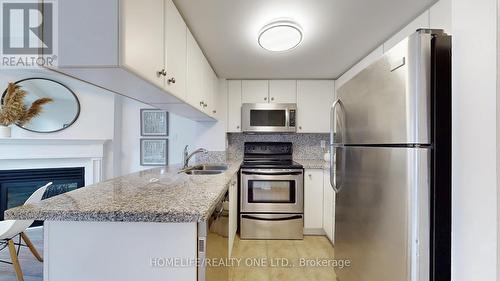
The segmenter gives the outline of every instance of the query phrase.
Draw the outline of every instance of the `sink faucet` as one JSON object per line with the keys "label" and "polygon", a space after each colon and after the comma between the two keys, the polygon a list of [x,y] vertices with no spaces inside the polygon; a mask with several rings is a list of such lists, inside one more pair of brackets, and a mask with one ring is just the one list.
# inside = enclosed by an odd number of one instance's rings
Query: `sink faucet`
{"label": "sink faucet", "polygon": [[184,159],[183,161],[184,165],[183,167],[184,169],[188,167],[189,161],[195,154],[200,153],[207,153],[209,152],[205,149],[203,148],[200,148],[194,151],[189,154],[188,151],[188,145],[186,145],[184,149]]}

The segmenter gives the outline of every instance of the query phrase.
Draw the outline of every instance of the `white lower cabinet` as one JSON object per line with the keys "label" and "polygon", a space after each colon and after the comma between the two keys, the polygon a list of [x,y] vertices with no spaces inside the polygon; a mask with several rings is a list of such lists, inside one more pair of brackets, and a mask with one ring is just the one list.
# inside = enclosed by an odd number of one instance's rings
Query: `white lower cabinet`
{"label": "white lower cabinet", "polygon": [[323,195],[323,229],[326,235],[331,242],[334,243],[335,207],[335,193],[332,188],[330,182],[330,174],[329,170],[325,169],[324,172]]}
{"label": "white lower cabinet", "polygon": [[231,257],[235,238],[237,230],[238,206],[238,184],[237,175],[235,175],[231,181],[229,188],[229,230],[228,237],[229,243],[228,247],[229,251],[229,257]]}
{"label": "white lower cabinet", "polygon": [[304,235],[324,235],[324,233],[333,244],[334,241],[335,208],[335,193],[330,184],[330,173],[328,169],[306,169],[304,175]]}
{"label": "white lower cabinet", "polygon": [[320,234],[323,226],[323,169],[306,169],[304,176],[304,234]]}

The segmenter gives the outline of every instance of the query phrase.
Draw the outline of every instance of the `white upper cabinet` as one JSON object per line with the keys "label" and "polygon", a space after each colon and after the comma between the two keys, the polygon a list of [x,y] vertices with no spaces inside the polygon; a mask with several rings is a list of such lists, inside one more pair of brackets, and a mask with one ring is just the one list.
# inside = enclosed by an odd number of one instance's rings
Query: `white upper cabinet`
{"label": "white upper cabinet", "polygon": [[204,58],[203,62],[204,72],[204,79],[206,79],[205,95],[203,100],[204,104],[204,110],[207,114],[213,116],[216,112],[216,97],[218,86],[218,82],[217,77],[213,71],[208,61]]}
{"label": "white upper cabinet", "polygon": [[187,28],[180,14],[171,0],[165,0],[165,13],[166,17],[165,22],[166,53],[165,72],[165,89],[180,98],[186,99],[186,78],[187,40]]}
{"label": "white upper cabinet", "polygon": [[242,80],[242,103],[267,103],[269,100],[269,80]]}
{"label": "white upper cabinet", "polygon": [[227,88],[228,94],[228,101],[227,106],[228,104],[227,113],[228,111],[227,120],[227,132],[241,132],[241,115],[242,93],[242,80],[229,80]]}
{"label": "white upper cabinet", "polygon": [[274,103],[297,103],[297,80],[269,80],[269,102]]}
{"label": "white upper cabinet", "polygon": [[297,80],[297,133],[328,133],[330,125],[330,108],[333,102],[335,85],[333,80]]}
{"label": "white upper cabinet", "polygon": [[211,67],[193,36],[188,29],[187,36],[187,101],[194,107],[200,110],[210,116],[214,116],[216,112],[216,94],[218,90],[218,79],[215,73]]}
{"label": "white upper cabinet", "polygon": [[185,98],[186,88],[186,26],[178,11],[171,0],[148,0],[144,1],[128,0],[122,0],[121,4],[122,10],[122,62],[125,67],[137,74],[163,88],[172,94],[180,98]]}
{"label": "white upper cabinet", "polygon": [[165,70],[165,61],[164,16],[164,0],[147,0],[143,1],[131,0],[123,0],[120,2],[121,12],[121,32],[122,40],[121,44],[122,56],[122,64],[134,73],[155,84],[160,87],[164,87],[164,76],[160,74]]}
{"label": "white upper cabinet", "polygon": [[[56,66],[48,68],[131,98],[194,120],[203,121],[214,121],[215,99],[212,98],[215,87],[213,81],[216,75],[209,65],[194,38],[187,36],[188,29],[172,0],[64,0],[59,3],[58,10],[59,32],[59,54]],[[190,86],[187,81],[194,81]],[[188,51],[191,56],[188,61]]]}
{"label": "white upper cabinet", "polygon": [[222,106],[221,103],[218,103],[219,89],[219,80],[217,76],[210,66],[210,68],[209,69],[213,87],[212,96],[209,106],[210,110],[209,115],[216,117],[218,112],[221,109],[218,107]]}
{"label": "white upper cabinet", "polygon": [[242,103],[296,103],[296,98],[297,88],[296,80],[242,80]]}
{"label": "white upper cabinet", "polygon": [[200,110],[204,110],[205,88],[206,81],[204,77],[205,75],[204,73],[205,71],[203,63],[203,54],[201,50],[195,40],[191,32],[188,32],[187,37],[187,101],[193,106]]}

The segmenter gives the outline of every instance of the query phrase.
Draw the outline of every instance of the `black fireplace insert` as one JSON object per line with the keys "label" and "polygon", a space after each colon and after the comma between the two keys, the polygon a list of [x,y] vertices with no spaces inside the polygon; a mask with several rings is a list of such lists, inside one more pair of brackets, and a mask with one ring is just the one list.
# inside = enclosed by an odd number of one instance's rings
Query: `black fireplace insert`
{"label": "black fireplace insert", "polygon": [[[4,220],[4,211],[11,208],[23,205],[30,195],[40,187],[50,182],[54,182],[43,195],[43,199],[55,196],[84,186],[84,176],[85,174],[84,167],[76,167],[74,168],[58,168],[36,169],[4,170],[0,170],[0,220]],[[37,221],[31,226],[36,226],[43,225],[41,221]]]}

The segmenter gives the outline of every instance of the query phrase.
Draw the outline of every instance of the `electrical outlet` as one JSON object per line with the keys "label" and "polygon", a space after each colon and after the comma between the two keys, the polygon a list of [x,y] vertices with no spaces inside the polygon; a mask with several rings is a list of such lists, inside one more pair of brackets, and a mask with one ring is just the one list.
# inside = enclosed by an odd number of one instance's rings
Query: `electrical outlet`
{"label": "electrical outlet", "polygon": [[326,141],[325,140],[321,140],[320,144],[321,148],[324,148],[322,149],[326,148]]}

